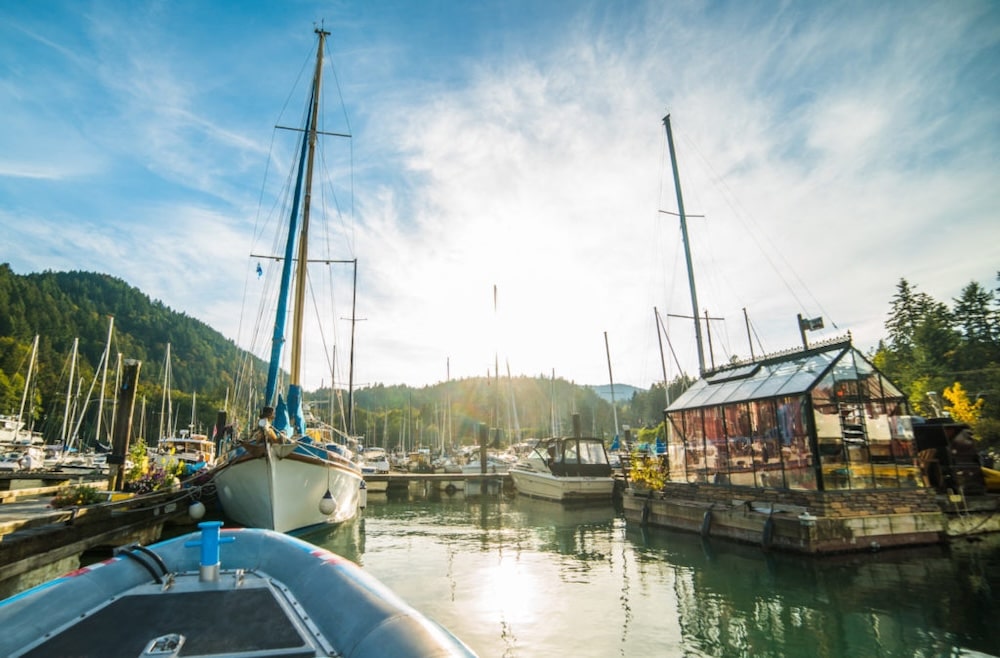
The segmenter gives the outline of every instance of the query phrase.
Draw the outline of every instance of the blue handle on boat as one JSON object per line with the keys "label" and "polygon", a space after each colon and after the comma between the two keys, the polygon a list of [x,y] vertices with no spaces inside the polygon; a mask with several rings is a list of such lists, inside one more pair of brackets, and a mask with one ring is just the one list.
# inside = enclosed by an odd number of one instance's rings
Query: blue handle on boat
{"label": "blue handle on boat", "polygon": [[197,524],[202,531],[201,539],[189,541],[185,543],[185,547],[190,547],[201,546],[201,566],[212,566],[220,563],[220,543],[230,543],[235,541],[235,537],[220,538],[220,532],[223,522],[219,521],[207,521]]}

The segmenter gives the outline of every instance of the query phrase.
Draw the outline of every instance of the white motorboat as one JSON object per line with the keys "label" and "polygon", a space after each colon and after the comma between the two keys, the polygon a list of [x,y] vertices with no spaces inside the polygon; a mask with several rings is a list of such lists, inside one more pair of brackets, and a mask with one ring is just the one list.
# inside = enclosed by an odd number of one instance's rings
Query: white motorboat
{"label": "white motorboat", "polygon": [[379,447],[369,447],[362,450],[357,459],[360,468],[365,479],[366,488],[368,493],[386,493],[388,488],[388,478],[374,478],[368,476],[387,475],[390,470],[390,465],[386,451]]}
{"label": "white motorboat", "polygon": [[516,492],[521,495],[562,502],[572,502],[593,500],[610,501],[614,492],[615,480],[603,440],[598,438],[569,437],[544,439],[539,441],[528,456],[509,469]]}

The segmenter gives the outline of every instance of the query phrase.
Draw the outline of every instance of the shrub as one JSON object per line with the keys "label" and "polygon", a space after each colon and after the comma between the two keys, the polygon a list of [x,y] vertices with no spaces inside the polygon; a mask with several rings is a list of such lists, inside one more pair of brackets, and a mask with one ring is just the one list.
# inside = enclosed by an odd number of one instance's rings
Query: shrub
{"label": "shrub", "polygon": [[106,501],[106,494],[99,491],[94,487],[90,485],[75,485],[61,488],[51,502],[51,507],[58,508],[89,505]]}
{"label": "shrub", "polygon": [[641,454],[636,451],[631,454],[631,464],[628,478],[631,484],[654,491],[662,490],[666,482],[666,477],[661,460],[646,453]]}

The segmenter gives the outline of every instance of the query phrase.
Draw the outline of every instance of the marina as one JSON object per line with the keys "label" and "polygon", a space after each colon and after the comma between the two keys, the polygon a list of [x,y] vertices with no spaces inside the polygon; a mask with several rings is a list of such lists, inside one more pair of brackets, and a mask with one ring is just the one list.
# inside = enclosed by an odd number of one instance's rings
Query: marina
{"label": "marina", "polygon": [[[83,34],[45,55],[94,73],[59,91],[57,68],[31,79],[15,67],[9,84],[25,102],[43,87],[62,103],[87,82],[104,81],[100,112],[51,112],[35,122],[82,115],[92,151],[51,171],[42,147],[7,169],[38,193],[56,179],[64,192],[82,187],[74,163],[98,162],[85,172],[93,200],[56,192],[18,200],[21,185],[7,186],[17,225],[37,223],[38,266],[80,269],[19,274],[0,266],[0,413],[0,656],[260,657],[587,656],[713,657],[1000,656],[1000,421],[997,410],[1000,316],[996,287],[972,281],[956,295],[957,277],[982,249],[946,268],[914,245],[955,201],[941,181],[977,178],[964,141],[916,157],[908,143],[932,144],[935,131],[916,132],[892,103],[941,111],[906,94],[846,97],[845,88],[883,89],[902,69],[872,79],[847,76],[873,60],[869,48],[850,59],[851,40],[820,39],[799,20],[840,28],[830,13],[790,10],[737,23],[753,48],[720,39],[700,55],[759,62],[739,90],[691,95],[708,66],[682,67],[676,39],[632,68],[615,40],[638,52],[681,20],[650,5],[619,32],[573,32],[575,48],[538,60],[550,23],[532,23],[533,46],[518,59],[413,55],[402,30],[383,43],[368,16],[337,16],[337,36],[313,19],[309,49],[292,60],[290,30],[247,30],[239,60],[216,16],[154,44],[158,24],[144,15],[144,56],[110,47],[115,9],[95,13]],[[698,215],[686,212],[670,114],[657,110],[665,100],[679,111],[682,155],[727,155],[725,168],[687,178]],[[651,137],[660,115],[676,205],[635,202],[653,188]],[[900,278],[888,317],[872,310],[894,269],[932,277],[945,305]],[[12,22],[11,42],[28,53],[42,30],[41,16]],[[967,58],[931,50],[954,67],[942,80],[980,79]],[[607,383],[595,386],[594,339],[602,322]],[[809,58],[838,73],[824,93],[800,91],[820,79]],[[781,259],[746,257],[778,229]],[[253,215],[251,161],[266,152],[264,178]],[[529,41],[498,39],[478,43],[481,54],[525,48]],[[732,297],[710,279],[698,301],[694,263],[702,276],[732,278]],[[386,82],[403,70],[420,75],[419,91]],[[883,167],[895,159],[920,187],[904,186]],[[830,312],[794,278],[824,284]],[[785,51],[777,45],[801,31],[813,48]],[[652,364],[648,300],[653,306],[660,364]],[[737,198],[750,192],[764,223],[745,215]],[[923,82],[932,82],[925,60],[902,57]],[[639,235],[639,213],[653,217],[654,239]],[[893,10],[870,34],[911,18]],[[126,197],[168,177],[137,206]],[[118,160],[110,136],[130,146],[130,162]],[[612,343],[628,384],[612,376]],[[331,70],[340,53],[351,54],[350,70]],[[43,239],[65,220],[61,246]],[[691,306],[677,303],[676,284],[685,283]],[[924,33],[902,30],[911,43],[929,42]],[[794,74],[764,59],[796,61]],[[212,57],[197,44],[214,31]],[[275,100],[276,121],[257,114]],[[966,9],[964,22],[993,25]],[[282,74],[296,89],[278,97]],[[149,116],[161,127],[133,132]],[[941,17],[913,10],[929,26]]]}
{"label": "marina", "polygon": [[[452,632],[479,655],[532,656],[538,647],[564,650],[571,617],[594,614],[611,621],[569,641],[579,655],[689,655],[693,649],[717,656],[743,656],[751,645],[755,655],[793,655],[813,642],[822,642],[830,655],[910,655],[918,647],[963,648],[1000,656],[994,635],[974,622],[996,605],[1000,534],[979,532],[997,520],[997,495],[987,495],[968,508],[957,509],[947,496],[932,496],[945,523],[967,530],[920,547],[854,551],[817,558],[766,549],[755,536],[723,538],[692,528],[685,532],[629,521],[618,506],[609,503],[563,504],[519,495],[505,474],[469,476],[466,485],[485,484],[475,495],[470,488],[447,493],[436,485],[457,474],[395,473],[383,475],[389,492],[368,495],[356,520],[299,534],[299,538],[352,562],[392,588],[394,594]],[[144,535],[128,525],[117,501],[61,512],[47,507],[50,497],[25,488],[16,501],[0,505],[0,519],[21,516],[28,534],[44,528],[46,545],[73,554],[57,561],[53,552],[35,558],[35,581],[13,579],[2,583],[5,596],[107,557],[112,547],[137,543],[148,545],[195,530],[189,513],[192,491],[158,497],[171,513],[168,524],[159,519]],[[973,616],[934,615],[945,602],[986,597],[985,606]],[[94,530],[92,541],[74,546],[55,537],[71,538],[88,526]],[[205,519],[235,527],[209,499]],[[536,623],[546,607],[563,607],[574,603],[547,624]],[[118,535],[100,535],[88,518],[117,526]],[[749,606],[765,603],[771,610],[767,618],[748,617]],[[890,593],[905,586],[919,598],[901,601]],[[860,616],[878,620],[880,631],[875,635],[869,622],[857,625],[849,621]],[[17,529],[6,524],[0,547],[10,546]],[[819,619],[844,624],[835,633],[818,625]],[[0,554],[0,575],[10,571],[9,553]],[[816,589],[812,592],[798,581],[803,578]],[[587,596],[572,590],[587,585]],[[814,621],[788,625],[793,618]],[[755,631],[739,632],[745,623]]]}

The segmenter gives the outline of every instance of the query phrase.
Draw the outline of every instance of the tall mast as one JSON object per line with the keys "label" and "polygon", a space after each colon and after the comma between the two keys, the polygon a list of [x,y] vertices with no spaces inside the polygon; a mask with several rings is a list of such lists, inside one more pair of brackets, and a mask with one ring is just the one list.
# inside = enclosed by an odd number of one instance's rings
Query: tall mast
{"label": "tall mast", "polygon": [[614,426],[614,437],[617,438],[619,434],[619,429],[615,397],[614,384],[611,363],[607,332],[605,330],[604,335],[609,374],[609,378],[611,389],[611,398],[613,410]]}
{"label": "tall mast", "polygon": [[[269,406],[274,403],[285,331],[285,322],[293,265],[295,261],[295,238],[299,234],[298,263],[295,272],[296,280],[293,316],[293,338],[290,383],[297,386],[300,378],[301,332],[305,293],[308,224],[311,195],[312,166],[315,149],[320,78],[322,70],[322,55],[327,32],[317,29],[319,40],[317,51],[317,60],[309,106],[309,124],[304,132],[300,156],[283,262],[279,296],[274,329],[264,403]],[[300,200],[303,206],[302,217],[303,229],[297,230]],[[307,181],[303,187],[303,176]],[[305,194],[301,193],[305,186]]]}
{"label": "tall mast", "polygon": [[[37,333],[33,340],[25,383],[18,418],[18,424],[15,430],[14,438],[17,440],[22,426],[28,428],[29,444],[31,443],[31,423],[27,422],[24,418],[25,407],[30,396],[30,391],[34,366],[36,361],[39,339]],[[31,410],[29,406],[29,419],[31,416]]]}
{"label": "tall mast", "polygon": [[302,222],[299,236],[298,259],[296,270],[295,295],[293,310],[292,348],[289,384],[299,386],[301,382],[302,329],[305,301],[308,254],[308,236],[311,199],[311,191],[317,135],[318,116],[322,71],[322,58],[326,36],[331,34],[321,29],[316,29],[319,38],[311,104],[311,114],[308,132],[308,156],[306,166],[306,176],[303,199]]}
{"label": "tall mast", "polygon": [[357,258],[353,259],[353,283],[351,325],[351,336],[349,360],[348,389],[348,412],[347,431],[349,436],[354,436],[354,417],[353,394],[354,362],[354,349],[356,318],[356,299],[357,277]]}
{"label": "tall mast", "polygon": [[106,347],[104,353],[102,368],[102,379],[101,388],[98,400],[98,408],[97,421],[95,433],[95,440],[99,443],[101,438],[100,436],[101,430],[104,398],[106,387],[107,374],[114,320],[114,316],[109,316],[109,326]]}
{"label": "tall mast", "polygon": [[676,193],[684,249],[692,304],[692,317],[694,318],[696,342],[699,362],[699,374],[703,375],[705,371],[705,364],[703,342],[699,314],[699,307],[697,297],[688,232],[681,187],[670,121],[669,113],[663,119],[666,131]]}
{"label": "tall mast", "polygon": [[72,393],[75,377],[75,371],[78,352],[78,344],[79,340],[78,337],[74,339],[70,361],[70,368],[66,398],[66,410],[64,415],[61,433],[61,441],[63,445],[63,450],[67,447],[69,438],[67,434],[68,426],[70,422]]}
{"label": "tall mast", "polygon": [[170,391],[171,387],[171,345],[168,341],[166,345],[166,353],[164,363],[164,372],[162,396],[161,403],[160,426],[159,431],[160,435],[160,439],[171,437],[175,434],[172,429],[172,396]]}

